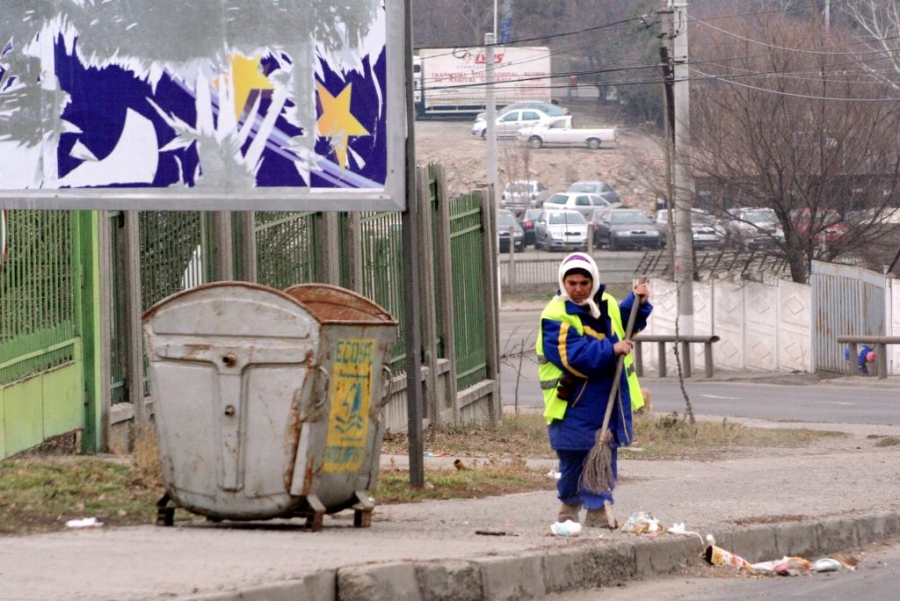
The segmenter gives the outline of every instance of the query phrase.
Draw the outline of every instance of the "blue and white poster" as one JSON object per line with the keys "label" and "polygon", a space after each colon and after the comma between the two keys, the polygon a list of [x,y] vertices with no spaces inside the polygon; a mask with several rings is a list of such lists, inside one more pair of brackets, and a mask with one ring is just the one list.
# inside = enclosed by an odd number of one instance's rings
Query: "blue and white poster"
{"label": "blue and white poster", "polygon": [[403,81],[403,39],[390,37],[388,31],[402,31],[402,7],[386,9],[384,0],[301,2],[294,0],[63,0],[46,3],[6,0],[0,15],[0,204],[5,207],[236,210],[395,210],[403,208],[403,116],[405,112]]}

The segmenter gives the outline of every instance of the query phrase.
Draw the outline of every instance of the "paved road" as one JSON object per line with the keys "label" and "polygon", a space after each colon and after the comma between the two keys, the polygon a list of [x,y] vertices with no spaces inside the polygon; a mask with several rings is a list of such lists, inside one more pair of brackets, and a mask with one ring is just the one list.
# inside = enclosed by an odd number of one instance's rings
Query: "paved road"
{"label": "paved road", "polygon": [[[742,382],[708,382],[686,383],[686,388],[695,414],[720,415],[778,420],[793,420],[842,423],[888,425],[900,424],[900,395],[896,389],[867,387],[867,383],[874,386],[876,382],[868,383],[856,377],[859,385],[852,387],[827,383],[820,385],[770,385]],[[654,412],[684,412],[685,402],[677,380],[673,377],[670,381],[648,380],[643,384],[652,391]]]}

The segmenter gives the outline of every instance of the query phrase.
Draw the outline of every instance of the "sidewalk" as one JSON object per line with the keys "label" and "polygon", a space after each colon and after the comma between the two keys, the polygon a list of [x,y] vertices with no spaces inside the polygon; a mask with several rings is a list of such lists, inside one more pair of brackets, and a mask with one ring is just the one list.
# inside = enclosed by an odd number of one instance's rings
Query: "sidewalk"
{"label": "sidewalk", "polygon": [[[4,538],[0,550],[0,600],[69,601],[74,600],[283,601],[489,601],[535,599],[552,592],[617,583],[667,572],[685,563],[697,563],[704,545],[697,537],[665,535],[652,539],[615,531],[586,529],[579,538],[563,539],[549,534],[558,506],[552,490],[477,500],[453,500],[376,507],[371,529],[353,529],[350,511],[327,517],[322,532],[312,533],[302,529],[303,521],[211,524],[200,520],[170,528],[150,526],[107,530],[100,528],[37,536]],[[789,427],[813,427],[848,432],[848,437],[825,438],[812,449],[756,449],[755,454],[712,461],[641,461],[623,452],[615,508],[620,524],[634,511],[647,511],[668,526],[682,522],[689,531],[714,535],[719,545],[753,562],[797,555],[811,559],[900,534],[900,499],[897,494],[900,465],[896,446],[878,446],[885,436],[900,436],[900,427],[851,426],[791,423]],[[449,458],[426,458],[426,479],[428,471]],[[407,458],[393,457],[398,465]]]}

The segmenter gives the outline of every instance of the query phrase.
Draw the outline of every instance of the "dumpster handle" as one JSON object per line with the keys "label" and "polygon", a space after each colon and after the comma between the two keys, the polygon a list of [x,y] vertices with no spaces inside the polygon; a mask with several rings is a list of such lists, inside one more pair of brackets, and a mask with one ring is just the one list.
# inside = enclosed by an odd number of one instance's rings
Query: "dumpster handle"
{"label": "dumpster handle", "polygon": [[317,395],[318,397],[312,404],[312,409],[318,409],[322,407],[327,400],[328,383],[330,377],[328,372],[321,364],[316,368],[324,379],[319,388],[319,380],[316,381],[317,387],[317,392],[321,390],[321,393]]}
{"label": "dumpster handle", "polygon": [[392,380],[393,376],[390,368],[386,366],[382,366],[382,371],[384,380],[383,385],[383,396],[379,408],[384,407],[390,399],[392,391]]}

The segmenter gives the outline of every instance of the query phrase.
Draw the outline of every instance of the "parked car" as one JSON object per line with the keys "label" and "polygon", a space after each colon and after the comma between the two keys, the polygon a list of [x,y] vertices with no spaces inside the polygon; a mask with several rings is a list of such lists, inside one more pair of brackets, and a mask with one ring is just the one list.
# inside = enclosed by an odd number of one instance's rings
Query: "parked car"
{"label": "parked car", "polygon": [[518,139],[529,144],[533,148],[541,148],[545,146],[580,146],[598,150],[602,144],[618,143],[617,130],[613,128],[575,128],[571,126],[571,121],[560,119],[549,124],[545,123],[520,129],[518,133]]}
{"label": "parked car", "polygon": [[773,245],[784,240],[784,234],[774,210],[770,208],[742,208],[730,210],[734,217],[728,224],[728,237],[731,244],[738,247],[753,250]]}
{"label": "parked car", "polygon": [[596,208],[610,208],[610,204],[599,195],[587,193],[581,193],[565,192],[551,195],[543,202],[543,207],[548,210],[553,209],[557,210],[566,209],[578,210],[586,218],[590,216]]}
{"label": "parked car", "polygon": [[535,243],[535,223],[544,209],[542,208],[536,208],[534,209],[527,209],[520,218],[519,222],[524,231],[524,243],[526,247],[530,245],[533,246]]}
{"label": "parked car", "polygon": [[900,225],[900,208],[886,207],[850,211],[846,213],[845,222],[855,227],[861,226],[876,225],[882,226],[885,225]]}
{"label": "parked car", "polygon": [[567,192],[579,192],[595,194],[600,196],[610,204],[620,203],[619,195],[615,189],[607,183],[600,181],[580,181],[572,184],[568,187]]}
{"label": "parked car", "polygon": [[550,196],[550,192],[540,181],[532,180],[515,180],[507,183],[501,195],[501,207],[516,211],[520,211],[531,208],[540,207],[545,200]]}
{"label": "parked car", "polygon": [[577,211],[571,210],[544,210],[539,216],[535,224],[535,248],[550,250],[585,250],[587,246],[588,225],[583,215]]}
{"label": "parked car", "polygon": [[664,238],[657,229],[653,220],[645,212],[635,209],[618,208],[600,211],[596,217],[593,243],[598,248],[607,247],[611,250],[620,250],[629,248],[640,249],[661,249],[664,244]]}
{"label": "parked car", "polygon": [[811,233],[816,238],[815,242],[818,243],[820,236],[824,235],[825,241],[829,243],[835,242],[846,233],[847,228],[840,214],[832,209],[820,209],[814,213],[808,206],[791,213],[791,217],[795,227],[800,236],[806,236],[810,229],[810,224],[812,223]]}
{"label": "parked car", "polygon": [[725,229],[714,216],[705,210],[695,208],[691,210],[692,240],[694,249],[701,249],[718,248],[723,245],[726,236]]}
{"label": "parked car", "polygon": [[[571,114],[569,110],[556,104],[548,102],[526,101],[521,101],[507,105],[497,110],[496,115],[501,116],[513,110],[526,109],[537,109],[542,111],[552,117],[567,116]],[[476,116],[476,120],[486,120],[486,112],[481,112]]]}
{"label": "parked car", "polygon": [[[703,209],[691,208],[692,246],[696,250],[722,247],[726,238],[726,230],[713,215]],[[656,210],[654,222],[657,229],[662,237],[662,246],[666,245],[668,238],[668,209]]]}
{"label": "parked car", "polygon": [[499,209],[497,212],[497,227],[499,242],[499,252],[510,252],[510,228],[513,229],[513,247],[515,252],[520,252],[524,251],[525,245],[524,232],[521,226],[516,220],[515,215],[510,211],[506,209]]}
{"label": "parked car", "polygon": [[[495,119],[495,130],[497,138],[515,138],[518,134],[519,129],[543,123],[549,123],[558,119],[571,120],[571,116],[553,117],[537,109],[516,109],[503,114]],[[475,121],[471,131],[472,135],[485,139],[487,132],[487,123],[485,119]]]}

